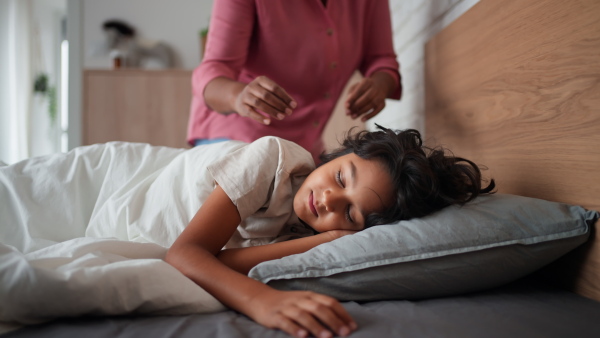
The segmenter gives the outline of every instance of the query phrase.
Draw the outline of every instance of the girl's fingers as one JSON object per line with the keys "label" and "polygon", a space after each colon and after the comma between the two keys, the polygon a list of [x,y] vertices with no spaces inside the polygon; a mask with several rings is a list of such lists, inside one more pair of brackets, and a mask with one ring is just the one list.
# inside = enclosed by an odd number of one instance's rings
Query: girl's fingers
{"label": "girl's fingers", "polygon": [[308,331],[295,323],[291,318],[281,315],[276,320],[278,323],[278,328],[283,331],[295,337],[303,338],[308,337]]}
{"label": "girl's fingers", "polygon": [[[340,303],[336,300],[327,296],[317,295],[317,297],[306,299],[297,303],[297,310],[291,310],[292,312],[297,311],[301,313],[293,313],[296,322],[306,328],[317,337],[327,337],[330,329],[336,335],[345,336],[349,334],[356,326],[353,320]],[[328,329],[322,326],[325,325]]]}
{"label": "girl's fingers", "polygon": [[316,319],[316,314],[299,307],[295,307],[291,308],[288,308],[285,315],[294,320],[298,325],[306,330],[316,337],[324,338],[327,337],[333,337],[332,333]]}
{"label": "girl's fingers", "polygon": [[306,337],[310,334],[322,338],[337,336],[347,336],[358,327],[340,303],[333,298],[307,291],[277,291],[273,290],[263,294],[260,298],[255,298],[262,301],[250,310],[248,315],[259,323],[271,328],[277,328],[297,337]]}
{"label": "girl's fingers", "polygon": [[336,319],[340,321],[339,325],[336,329],[339,335],[340,334],[339,330],[343,327],[348,327],[351,331],[356,329],[357,325],[353,319],[343,306],[335,299],[321,294],[316,294],[312,297],[316,301],[322,304],[331,310]]}

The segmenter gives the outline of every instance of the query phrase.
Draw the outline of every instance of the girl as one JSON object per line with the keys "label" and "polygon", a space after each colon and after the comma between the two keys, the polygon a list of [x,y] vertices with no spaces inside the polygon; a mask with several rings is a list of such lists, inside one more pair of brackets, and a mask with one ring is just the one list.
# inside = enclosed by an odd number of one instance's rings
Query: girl
{"label": "girl", "polygon": [[[318,245],[372,226],[426,215],[451,204],[463,204],[483,193],[490,193],[494,187],[494,180],[482,190],[480,171],[474,163],[466,159],[446,155],[443,149],[431,149],[423,146],[419,132],[415,130],[397,132],[378,126],[380,131],[362,132],[345,140],[341,148],[330,154],[321,156],[323,164],[313,171],[311,155],[293,143],[272,137],[262,138],[218,160],[207,168],[217,184],[189,224],[169,249],[165,260],[226,305],[245,314],[267,327],[280,329],[294,336],[305,337],[311,334],[317,337],[346,336],[358,327],[342,306],[333,298],[307,291],[279,291],[246,276],[247,272],[258,263],[306,251]],[[240,171],[240,164],[251,162],[252,166]]]}

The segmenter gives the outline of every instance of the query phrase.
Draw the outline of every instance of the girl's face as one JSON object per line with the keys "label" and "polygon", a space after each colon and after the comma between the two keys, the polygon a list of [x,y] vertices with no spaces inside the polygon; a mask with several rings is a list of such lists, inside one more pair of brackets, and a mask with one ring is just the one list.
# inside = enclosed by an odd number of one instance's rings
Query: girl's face
{"label": "girl's face", "polygon": [[390,205],[393,198],[392,180],[386,168],[376,160],[365,160],[352,153],[333,160],[319,167],[309,175],[299,189],[294,198],[293,207],[298,217],[318,232],[324,232],[332,230],[351,230],[358,231],[364,229],[366,217],[371,213],[380,212]]}

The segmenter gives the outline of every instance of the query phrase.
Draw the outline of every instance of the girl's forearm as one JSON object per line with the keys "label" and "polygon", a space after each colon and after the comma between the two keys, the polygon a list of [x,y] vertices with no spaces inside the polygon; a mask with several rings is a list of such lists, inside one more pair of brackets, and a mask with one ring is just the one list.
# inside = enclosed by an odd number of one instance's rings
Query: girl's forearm
{"label": "girl's forearm", "polygon": [[220,261],[231,268],[243,274],[247,274],[253,267],[262,262],[280,258],[294,254],[302,253],[312,248],[337,238],[335,232],[326,232],[317,235],[288,241],[265,245],[245,248],[228,249],[221,251],[217,256]]}
{"label": "girl's forearm", "polygon": [[266,286],[231,269],[218,260],[216,256],[235,230],[240,222],[240,217],[236,207],[225,193],[221,187],[217,186],[207,199],[186,228],[168,251],[165,260],[226,305],[243,312],[249,310],[244,308],[245,302],[259,292],[264,290]]}
{"label": "girl's forearm", "polygon": [[206,250],[195,245],[182,245],[173,250],[169,250],[165,259],[169,263],[228,307],[247,314],[252,310],[248,308],[250,300],[260,293],[270,290],[268,286],[235,271],[227,267],[212,254]]}

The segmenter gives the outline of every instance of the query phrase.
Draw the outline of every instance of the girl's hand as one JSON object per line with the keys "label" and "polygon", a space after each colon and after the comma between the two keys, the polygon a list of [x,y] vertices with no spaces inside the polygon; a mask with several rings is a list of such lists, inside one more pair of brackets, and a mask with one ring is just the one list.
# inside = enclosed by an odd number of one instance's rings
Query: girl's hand
{"label": "girl's hand", "polygon": [[351,235],[356,233],[359,231],[345,230],[331,230],[324,233],[325,234],[330,236],[330,241],[340,238],[347,235]]}
{"label": "girl's hand", "polygon": [[356,329],[357,325],[341,304],[335,298],[307,291],[282,291],[270,289],[254,296],[251,301],[252,307],[248,315],[257,322],[267,327],[281,330],[295,337],[306,337],[310,334],[320,338],[338,336],[346,336]]}
{"label": "girl's hand", "polygon": [[[281,120],[292,113],[297,104],[287,93],[284,89],[268,78],[264,76],[259,76],[245,86],[242,90],[236,97],[233,106],[235,110],[239,115],[247,117],[266,125],[270,124],[271,118],[275,118]],[[260,113],[263,112],[266,116]]]}

